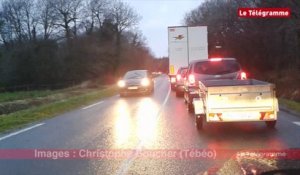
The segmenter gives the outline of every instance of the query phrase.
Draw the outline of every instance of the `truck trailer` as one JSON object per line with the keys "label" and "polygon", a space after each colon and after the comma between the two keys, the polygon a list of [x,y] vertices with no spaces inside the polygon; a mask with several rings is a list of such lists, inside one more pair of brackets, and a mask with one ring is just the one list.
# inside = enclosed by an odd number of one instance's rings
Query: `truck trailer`
{"label": "truck trailer", "polygon": [[208,59],[208,47],[207,30],[207,26],[195,26],[191,27],[185,26],[173,26],[168,28],[168,43],[169,65],[169,76],[171,84],[171,89],[176,91],[176,75],[179,69],[183,67],[187,67],[191,61],[204,59]]}

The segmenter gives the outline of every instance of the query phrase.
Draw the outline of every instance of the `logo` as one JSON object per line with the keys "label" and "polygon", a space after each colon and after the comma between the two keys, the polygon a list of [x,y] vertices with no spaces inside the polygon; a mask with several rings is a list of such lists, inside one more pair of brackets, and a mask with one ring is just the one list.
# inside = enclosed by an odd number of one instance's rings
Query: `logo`
{"label": "logo", "polygon": [[238,16],[242,18],[288,18],[291,16],[291,12],[290,8],[239,8],[238,11]]}
{"label": "logo", "polygon": [[175,40],[181,40],[185,37],[183,35],[179,35],[175,37],[174,36]]}

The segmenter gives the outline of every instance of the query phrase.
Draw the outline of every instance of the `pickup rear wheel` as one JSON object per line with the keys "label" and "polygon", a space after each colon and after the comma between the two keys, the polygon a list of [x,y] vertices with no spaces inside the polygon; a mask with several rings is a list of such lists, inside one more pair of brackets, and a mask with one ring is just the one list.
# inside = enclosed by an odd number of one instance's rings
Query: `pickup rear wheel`
{"label": "pickup rear wheel", "polygon": [[194,108],[192,103],[187,103],[188,112],[193,113],[194,112]]}
{"label": "pickup rear wheel", "polygon": [[274,121],[267,121],[265,122],[268,128],[273,129],[274,129],[276,124],[276,120]]}
{"label": "pickup rear wheel", "polygon": [[176,89],[174,84],[171,84],[171,90],[173,91],[177,90]]}
{"label": "pickup rear wheel", "polygon": [[197,130],[202,130],[203,129],[203,125],[204,117],[206,116],[202,115],[195,115],[195,123]]}
{"label": "pickup rear wheel", "polygon": [[182,97],[183,95],[183,93],[178,90],[176,90],[176,97]]}

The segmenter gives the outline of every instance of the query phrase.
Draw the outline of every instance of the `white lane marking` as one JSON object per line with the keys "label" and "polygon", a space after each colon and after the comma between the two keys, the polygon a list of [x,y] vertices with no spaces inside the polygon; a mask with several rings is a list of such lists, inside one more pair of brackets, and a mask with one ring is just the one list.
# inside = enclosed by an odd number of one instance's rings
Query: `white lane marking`
{"label": "white lane marking", "polygon": [[81,109],[83,109],[83,110],[93,107],[102,103],[104,102],[102,101],[99,102],[88,106],[87,106]]}
{"label": "white lane marking", "polygon": [[300,122],[292,122],[295,124],[299,126],[300,126]]}
{"label": "white lane marking", "polygon": [[[129,168],[132,163],[136,158],[136,157],[138,154],[142,149],[142,144],[143,144],[142,140],[140,140],[136,147],[134,154],[130,155],[132,156],[130,157],[121,164],[120,168],[116,174],[118,175],[122,175],[127,174],[127,172]],[[156,119],[158,119],[160,117],[163,110],[169,98],[171,90],[170,85],[168,91],[168,92],[159,111],[157,112]]]}
{"label": "white lane marking", "polygon": [[13,133],[7,135],[0,138],[0,142],[1,141],[3,140],[11,137],[22,133],[28,131],[37,127],[39,127],[45,124],[46,123],[39,123],[41,124],[37,124],[33,126],[23,129]]}

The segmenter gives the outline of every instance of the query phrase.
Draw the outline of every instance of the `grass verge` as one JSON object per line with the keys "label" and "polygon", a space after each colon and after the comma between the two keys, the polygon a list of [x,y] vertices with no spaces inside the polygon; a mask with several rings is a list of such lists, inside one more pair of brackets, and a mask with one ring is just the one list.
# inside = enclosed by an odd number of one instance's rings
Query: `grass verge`
{"label": "grass verge", "polygon": [[51,118],[57,115],[65,112],[93,102],[98,100],[102,98],[108,97],[116,94],[118,88],[114,87],[103,89],[76,96],[56,102],[47,104],[41,106],[35,107],[5,115],[0,115],[0,132],[2,132],[14,129],[19,128],[27,124],[44,119]]}
{"label": "grass verge", "polygon": [[280,99],[279,100],[280,105],[282,105],[288,108],[289,109],[290,109],[300,114],[300,102],[292,101],[293,100],[283,99],[282,98]]}
{"label": "grass verge", "polygon": [[53,91],[49,90],[45,90],[43,91],[26,91],[12,92],[8,92],[0,93],[0,103],[5,102],[17,100],[23,100],[29,98],[43,97],[46,96],[57,93],[58,91],[59,90]]}

